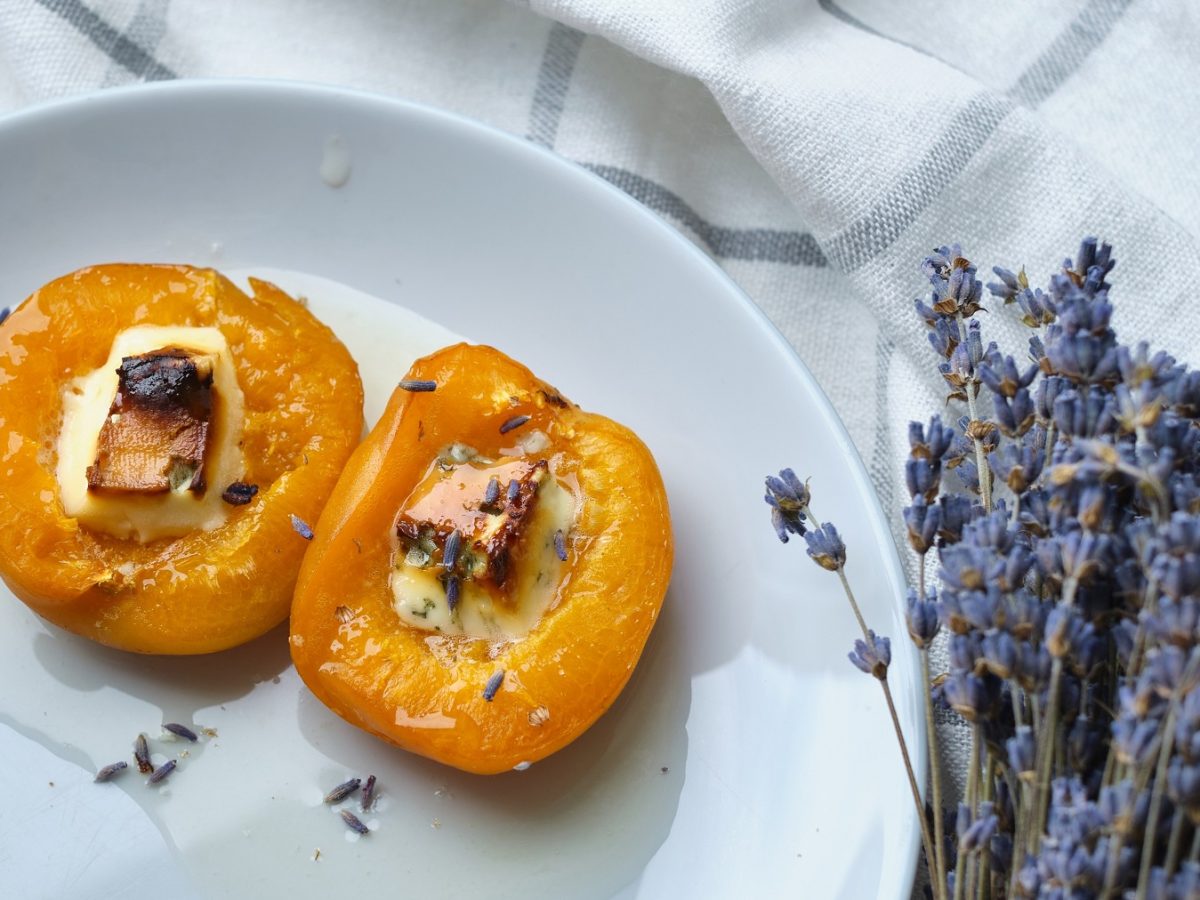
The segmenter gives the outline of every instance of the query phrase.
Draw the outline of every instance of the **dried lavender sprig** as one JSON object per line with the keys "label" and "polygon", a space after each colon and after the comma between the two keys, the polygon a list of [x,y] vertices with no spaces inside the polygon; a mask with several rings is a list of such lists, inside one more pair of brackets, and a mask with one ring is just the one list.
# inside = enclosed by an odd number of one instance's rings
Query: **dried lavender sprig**
{"label": "dried lavender sprig", "polygon": [[154,771],[154,767],[151,760],[147,740],[145,734],[140,733],[135,740],[134,749],[134,755],[139,771],[143,774],[148,774]]}
{"label": "dried lavender sprig", "polygon": [[562,529],[557,529],[553,537],[553,542],[556,555],[560,561],[566,562],[568,556],[564,532]]}
{"label": "dried lavender sprig", "polygon": [[340,816],[347,827],[360,835],[364,835],[368,834],[370,830],[354,813],[346,809],[340,810]]}
{"label": "dried lavender sprig", "polygon": [[1145,900],[1157,834],[1157,825],[1167,778],[1167,771],[1175,736],[1175,724],[1181,702],[1185,693],[1196,686],[1195,682],[1200,663],[1200,649],[1193,649],[1187,668],[1174,689],[1163,728],[1163,735],[1157,763],[1143,847],[1136,900]]}
{"label": "dried lavender sprig", "polygon": [[372,807],[375,801],[376,776],[373,774],[369,774],[362,789],[361,798],[361,810],[365,812],[369,811]]}
{"label": "dried lavender sprig", "polygon": [[517,498],[519,494],[519,483],[517,479],[511,479],[508,484],[506,492],[506,499],[508,503],[514,502]]}
{"label": "dried lavender sprig", "polygon": [[128,762],[121,760],[105,766],[98,771],[94,778],[94,782],[98,783],[107,781],[119,773],[128,768]]}
{"label": "dried lavender sprig", "polygon": [[147,784],[151,785],[160,783],[170,776],[177,766],[176,760],[168,760],[152,772],[147,780]]}
{"label": "dried lavender sprig", "polygon": [[923,646],[918,649],[920,661],[929,756],[931,761],[930,770],[931,799],[934,813],[934,859],[926,862],[934,868],[932,881],[938,886],[935,891],[938,897],[943,896],[947,873],[947,865],[945,847],[945,829],[942,805],[942,789],[939,762],[940,758],[932,694],[930,688],[931,678],[928,646]]}
{"label": "dried lavender sprig", "polygon": [[162,727],[167,731],[190,742],[194,743],[198,741],[198,736],[191,728],[179,723],[165,723]]}
{"label": "dried lavender sprig", "polygon": [[354,777],[338,785],[332,789],[324,796],[323,801],[326,804],[334,804],[343,800],[359,788],[361,783],[361,779]]}
{"label": "dried lavender sprig", "polygon": [[[920,825],[925,856],[932,866],[935,859],[933,840],[926,817],[910,755],[887,678],[888,660],[880,659],[876,653],[876,658],[882,665],[872,667],[871,671],[881,686],[894,728]],[[811,510],[811,497],[805,485],[803,493],[803,504],[797,511],[799,519],[807,518],[813,529],[826,540],[832,532],[832,538],[840,545],[831,555],[836,563],[834,570],[838,576],[849,604],[862,632],[865,648],[876,648],[877,642],[875,634],[867,625],[853,591],[845,574],[846,554],[835,529],[827,529]],[[767,501],[771,507],[774,521],[776,512],[781,512],[778,502],[773,503],[772,484],[769,479]],[[800,483],[793,475],[786,480],[782,471],[778,484],[789,488],[789,500],[792,487]],[[814,556],[814,560],[824,568],[829,568],[823,561]],[[786,543],[786,530],[778,535]],[[938,891],[939,900],[944,899],[944,892]],[[797,530],[788,525],[787,530]]]}
{"label": "dried lavender sprig", "polygon": [[436,390],[437,386],[436,381],[428,380],[406,379],[399,382],[398,387],[403,390],[410,392],[432,392]]}

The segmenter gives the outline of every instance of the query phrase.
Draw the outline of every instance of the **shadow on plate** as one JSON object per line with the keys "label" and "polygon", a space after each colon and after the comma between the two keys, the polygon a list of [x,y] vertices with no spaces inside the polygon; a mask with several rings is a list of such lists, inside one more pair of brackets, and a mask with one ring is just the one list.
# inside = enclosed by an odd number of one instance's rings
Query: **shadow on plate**
{"label": "shadow on plate", "polygon": [[156,706],[162,711],[164,721],[192,722],[197,710],[230,702],[247,694],[259,683],[276,679],[290,664],[286,623],[249,643],[218,653],[195,656],[155,656],[136,654],[109,648],[72,634],[48,623],[44,623],[45,630],[34,638],[34,654],[46,673],[65,685],[79,691],[96,691],[107,686]]}
{"label": "shadow on plate", "polygon": [[[441,837],[422,846],[423,864],[448,873],[447,896],[464,896],[481,889],[490,897],[533,896],[610,897],[636,878],[668,836],[679,805],[687,760],[687,719],[691,703],[691,683],[680,620],[686,612],[669,602],[626,689],[605,715],[573,744],[524,771],[491,776],[473,776],[402,751],[340,720],[305,690],[299,699],[299,729],[315,747],[348,772],[377,772],[381,789],[402,795],[390,816],[404,816],[401,826],[408,832],[414,823],[428,835],[432,819]],[[487,864],[464,867],[456,862],[467,849],[475,858],[484,857]]]}

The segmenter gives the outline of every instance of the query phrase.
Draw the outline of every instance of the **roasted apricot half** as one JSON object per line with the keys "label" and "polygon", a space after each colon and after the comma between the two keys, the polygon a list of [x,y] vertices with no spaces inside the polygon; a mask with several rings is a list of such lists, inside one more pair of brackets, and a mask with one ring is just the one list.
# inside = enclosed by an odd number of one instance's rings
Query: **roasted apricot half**
{"label": "roasted apricot half", "polygon": [[0,518],[0,575],[19,599],[54,624],[113,647],[146,653],[189,654],[222,650],[258,636],[284,620],[307,541],[297,531],[316,518],[362,432],[362,389],[356,365],[334,334],[297,302],[269,283],[251,280],[251,296],[211,269],[161,265],[106,265],[81,270],[42,287],[0,324]]}
{"label": "roasted apricot half", "polygon": [[650,451],[630,430],[600,415],[584,412],[517,362],[491,347],[458,344],[417,361],[392,396],[384,415],[349,462],[318,524],[299,579],[291,617],[291,651],[297,670],[316,696],[344,719],[401,747],[467,771],[488,774],[524,767],[563,747],[587,729],[614,701],[631,675],[662,605],[672,566],[673,546],[666,493]]}

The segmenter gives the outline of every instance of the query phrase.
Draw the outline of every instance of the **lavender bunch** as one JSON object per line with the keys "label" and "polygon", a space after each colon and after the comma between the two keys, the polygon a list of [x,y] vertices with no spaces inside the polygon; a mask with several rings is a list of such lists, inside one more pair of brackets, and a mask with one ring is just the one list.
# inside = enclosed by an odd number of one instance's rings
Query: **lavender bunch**
{"label": "lavender bunch", "polygon": [[[953,813],[943,809],[942,773],[932,767],[930,812],[921,802],[886,680],[891,644],[866,626],[845,574],[846,549],[833,525],[811,515],[811,491],[789,469],[767,479],[767,499],[779,539],[802,535],[814,562],[838,575],[863,633],[849,659],[883,686],[922,823],[924,852],[935,898],[1117,898],[1175,900],[1200,898],[1200,603],[1200,376],[1146,343],[1121,344],[1111,326],[1111,248],[1090,237],[1041,290],[1024,273],[998,268],[986,290],[1032,331],[1021,361],[982,339],[983,284],[957,244],[940,248],[921,263],[932,290],[915,304],[958,419],[911,424],[905,474],[910,503],[903,513],[907,541],[916,559],[917,583],[907,598],[907,631],[920,652],[931,761],[939,759],[933,710],[943,704],[968,723],[972,736],[964,798]],[[936,638],[946,642],[948,669],[932,676],[929,649]]]}

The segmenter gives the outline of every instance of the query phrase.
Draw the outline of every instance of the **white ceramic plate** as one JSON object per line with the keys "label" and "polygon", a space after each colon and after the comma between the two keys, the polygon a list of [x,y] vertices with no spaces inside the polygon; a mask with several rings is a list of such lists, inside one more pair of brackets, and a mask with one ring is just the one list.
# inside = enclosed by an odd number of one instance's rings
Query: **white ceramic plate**
{"label": "white ceramic plate", "polygon": [[[369,95],[293,84],[187,82],[100,94],[19,113],[0,120],[0,297],[15,304],[43,282],[84,265],[108,261],[177,261],[250,271],[272,268],[310,272],[409,308],[452,331],[504,348],[583,405],[633,426],[652,449],[666,478],[677,539],[677,562],[665,609],[635,676],[614,708],[576,744],[525,772],[487,778],[465,775],[393,749],[338,720],[307,692],[291,668],[282,629],[237,650],[205,658],[145,658],[111,651],[47,626],[4,591],[0,612],[0,894],[11,897],[325,897],[367,890],[412,897],[907,897],[917,841],[915,819],[877,686],[846,663],[855,629],[835,578],[810,564],[800,543],[778,544],[761,497],[763,475],[789,464],[812,476],[820,513],[836,520],[850,547],[849,573],[871,621],[898,636],[901,580],[893,545],[856,454],[827,402],[786,343],[718,268],[671,228],[608,185],[545,151],[452,115]],[[364,369],[374,411],[403,366],[401,309],[307,283],[316,311],[347,339]],[[163,792],[130,774],[110,785],[91,784],[96,767],[128,755],[132,738],[167,721],[196,722],[220,735],[191,750]],[[319,796],[346,776],[376,772],[383,796],[368,838],[353,841]],[[893,672],[909,734],[922,734],[913,658],[899,638]],[[160,759],[183,746],[154,740]]]}

